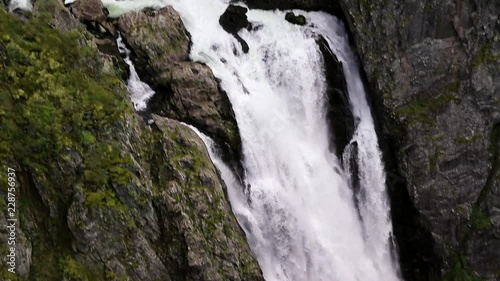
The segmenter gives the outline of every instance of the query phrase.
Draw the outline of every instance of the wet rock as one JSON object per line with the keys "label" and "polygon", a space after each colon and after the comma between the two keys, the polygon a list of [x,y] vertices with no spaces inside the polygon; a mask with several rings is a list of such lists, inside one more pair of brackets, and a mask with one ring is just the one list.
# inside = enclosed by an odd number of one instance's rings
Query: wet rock
{"label": "wet rock", "polygon": [[247,53],[249,50],[248,44],[238,35],[238,31],[244,28],[250,27],[250,23],[248,21],[246,14],[248,9],[244,7],[233,5],[229,5],[225,12],[223,13],[219,19],[219,23],[223,28],[227,32],[233,35],[237,39],[241,46],[244,53]]}
{"label": "wet rock", "polygon": [[342,160],[342,155],[346,146],[352,138],[355,127],[355,121],[351,109],[347,87],[342,64],[331,50],[326,40],[321,36],[317,39],[317,43],[323,56],[325,67],[325,76],[328,83],[327,94],[326,92],[328,110],[327,113],[327,118],[329,121],[332,140],[331,143],[334,144],[334,149],[338,158]]}
{"label": "wet rock", "polygon": [[237,33],[240,30],[249,26],[249,24],[246,13],[249,12],[247,8],[240,6],[233,5],[229,5],[225,12],[223,13],[219,19],[220,24],[226,32],[233,34]]}
{"label": "wet rock", "polygon": [[302,15],[296,15],[292,12],[287,12],[285,18],[287,21],[293,24],[300,25],[302,26],[306,24],[306,18]]}
{"label": "wet rock", "polygon": [[83,23],[88,22],[95,22],[100,23],[106,21],[106,18],[109,13],[100,0],[76,0],[71,6],[71,11],[79,21]]}
{"label": "wet rock", "polygon": [[106,37],[110,39],[114,39],[117,35],[115,26],[111,22],[107,21],[107,17],[110,12],[104,6],[100,0],[78,0],[71,4],[71,11],[80,22],[85,24],[88,30],[93,34],[98,37]]}
{"label": "wet rock", "polygon": [[147,82],[156,92],[149,103],[150,110],[155,113],[182,121],[195,126],[212,138],[217,142],[223,153],[223,157],[226,162],[238,163],[241,146],[241,142],[232,108],[226,95],[218,85],[217,81],[208,67],[200,64],[188,62],[189,40],[187,33],[176,11],[170,7],[166,7],[155,12],[147,11],[128,13],[120,17],[119,26],[127,43],[135,54],[132,58],[143,81]]}
{"label": "wet rock", "polygon": [[133,51],[134,55],[133,59],[136,65],[137,70],[143,81],[147,83],[155,90],[158,86],[159,75],[169,76],[174,62],[183,61],[187,61],[189,53],[189,38],[188,33],[183,24],[178,13],[171,6],[167,6],[154,13],[146,11],[144,12],[132,12],[121,15],[118,21],[118,25],[124,39]]}
{"label": "wet rock", "polygon": [[206,134],[213,138],[220,144],[227,161],[237,159],[241,148],[239,133],[232,108],[228,98],[219,86],[210,68],[202,64],[189,62],[182,62],[174,64],[171,76],[166,78],[166,81],[160,81],[161,84],[169,85],[171,91],[156,94],[149,103],[150,108],[152,112],[168,117],[183,121],[196,127]]}

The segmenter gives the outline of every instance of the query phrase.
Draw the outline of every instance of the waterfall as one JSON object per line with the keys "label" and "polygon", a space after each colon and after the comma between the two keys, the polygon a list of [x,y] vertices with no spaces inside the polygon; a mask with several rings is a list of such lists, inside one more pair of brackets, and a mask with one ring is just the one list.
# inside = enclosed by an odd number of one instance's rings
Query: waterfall
{"label": "waterfall", "polygon": [[[294,11],[305,16],[308,24],[304,27],[285,22],[285,11],[250,10],[247,15],[253,26],[253,30],[242,30],[238,33],[249,45],[249,53],[243,53],[239,42],[219,26],[219,17],[225,10],[229,1],[217,0],[171,0],[125,1],[103,0],[113,15],[147,6],[159,6],[172,5],[179,13],[192,38],[191,60],[206,63],[220,81],[232,104],[241,134],[245,174],[243,186],[238,182],[213,149],[209,138],[202,136],[210,150],[211,156],[226,183],[232,208],[268,281],[358,281],[362,280],[399,281],[397,264],[393,259],[391,243],[392,229],[386,192],[384,168],[370,111],[354,54],[349,47],[346,32],[341,22],[326,13]],[[351,145],[356,142],[358,149],[359,182],[361,193],[353,195],[350,176],[342,167],[342,159],[338,159],[330,150],[328,124],[326,118],[325,96],[327,81],[323,74],[323,59],[316,41],[318,34],[323,36],[343,65],[348,87],[350,103],[357,123]],[[343,158],[350,158],[348,145]],[[358,196],[356,206],[354,196]]]}
{"label": "waterfall", "polygon": [[127,83],[128,92],[130,93],[130,97],[135,109],[135,110],[139,111],[147,109],[147,101],[153,96],[155,92],[145,83],[141,81],[137,72],[130,58],[130,51],[123,42],[121,35],[119,34],[117,41],[118,51],[126,56],[124,60],[129,67],[130,74]]}

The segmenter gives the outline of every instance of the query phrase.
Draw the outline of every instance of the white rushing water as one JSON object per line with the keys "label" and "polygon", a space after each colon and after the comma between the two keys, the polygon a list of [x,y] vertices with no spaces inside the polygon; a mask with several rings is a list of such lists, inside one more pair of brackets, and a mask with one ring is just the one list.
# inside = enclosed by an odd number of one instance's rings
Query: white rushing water
{"label": "white rushing water", "polygon": [[20,9],[26,11],[30,11],[33,9],[32,4],[30,0],[11,0],[9,3],[8,8],[10,12],[15,11],[13,10]]}
{"label": "white rushing water", "polygon": [[[244,189],[212,150],[212,157],[227,185],[232,208],[248,237],[249,243],[268,281],[359,281],[363,280],[386,281],[399,281],[397,263],[393,261],[391,249],[391,225],[385,185],[385,175],[372,118],[354,56],[349,46],[343,25],[335,18],[324,13],[295,11],[306,16],[308,24],[304,27],[285,22],[285,12],[252,10],[248,12],[249,21],[256,27],[254,31],[241,30],[239,34],[249,45],[250,51],[244,55],[237,40],[219,26],[219,18],[228,5],[228,1],[214,0],[115,1],[103,0],[113,15],[147,6],[164,6],[170,3],[179,13],[192,38],[191,60],[205,63],[211,68],[230,98],[241,134],[245,172]],[[358,122],[352,142],[357,142],[360,179],[359,211],[355,206],[349,178],[342,168],[341,162],[329,149],[329,134],[325,108],[325,91],[327,86],[323,72],[322,56],[316,43],[317,34],[323,35],[336,55],[343,63],[353,112]],[[204,137],[209,147],[211,141]]]}
{"label": "white rushing water", "polygon": [[129,67],[130,74],[127,83],[127,87],[130,94],[130,97],[135,109],[135,110],[139,111],[147,109],[147,101],[153,96],[155,92],[150,88],[150,86],[140,80],[139,76],[130,58],[130,51],[123,42],[121,35],[120,34],[117,40],[117,44],[119,52],[127,56],[123,59]]}

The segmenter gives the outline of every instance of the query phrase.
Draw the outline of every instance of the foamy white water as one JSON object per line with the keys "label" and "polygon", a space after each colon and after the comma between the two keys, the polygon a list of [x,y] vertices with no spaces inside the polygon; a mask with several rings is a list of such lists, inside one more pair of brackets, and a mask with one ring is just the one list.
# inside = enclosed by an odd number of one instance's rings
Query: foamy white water
{"label": "foamy white water", "polygon": [[18,8],[25,11],[31,11],[33,7],[31,1],[29,0],[11,0],[8,6],[9,11],[11,12]]}
{"label": "foamy white water", "polygon": [[147,102],[155,93],[150,86],[145,83],[141,81],[132,62],[130,58],[130,51],[123,42],[121,35],[117,39],[117,45],[120,53],[127,55],[124,60],[129,67],[130,75],[128,79],[127,87],[130,95],[131,100],[134,106],[135,110],[139,111],[147,109]]}
{"label": "foamy white water", "polygon": [[[385,186],[385,175],[372,118],[354,56],[348,45],[346,32],[340,22],[327,14],[315,12],[307,13],[296,11],[306,16],[309,25],[303,27],[291,24],[284,20],[286,12],[250,10],[248,14],[249,21],[256,27],[254,31],[243,30],[238,33],[249,45],[250,51],[244,55],[237,40],[219,26],[219,17],[225,10],[229,1],[213,0],[114,1],[104,0],[114,16],[131,9],[139,9],[152,3],[156,6],[172,5],[179,13],[192,38],[191,60],[205,62],[221,80],[221,85],[228,94],[235,112],[242,139],[245,174],[245,187],[241,187],[229,170],[212,150],[212,157],[226,182],[233,211],[247,234],[249,243],[268,281],[354,281],[365,280],[398,281],[397,265],[391,258],[391,224]],[[325,91],[327,86],[323,72],[322,56],[315,41],[318,34],[323,35],[344,66],[352,109],[358,122],[352,142],[357,142],[360,177],[359,216],[354,201],[349,178],[342,168],[341,162],[329,149],[329,136],[325,108]],[[210,148],[211,142],[204,138]]]}

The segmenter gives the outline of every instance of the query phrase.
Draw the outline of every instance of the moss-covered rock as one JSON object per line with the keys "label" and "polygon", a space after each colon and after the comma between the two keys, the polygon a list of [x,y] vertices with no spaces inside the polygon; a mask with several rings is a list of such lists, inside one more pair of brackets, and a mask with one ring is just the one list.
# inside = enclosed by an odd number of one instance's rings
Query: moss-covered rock
{"label": "moss-covered rock", "polygon": [[[110,65],[106,66],[91,37],[77,24],[77,30],[60,26],[61,21],[40,13],[32,20],[24,21],[0,11],[0,33],[0,163],[16,170],[17,183],[18,237],[16,246],[18,275],[9,274],[5,263],[0,264],[0,280],[250,280],[263,280],[259,268],[248,247],[224,196],[220,181],[200,139],[186,127],[175,121],[155,117],[156,125],[152,128],[133,112],[125,86]],[[0,230],[0,253],[6,253],[7,233],[4,226]],[[6,198],[6,185],[1,185],[0,196]],[[0,181],[7,182],[6,173],[0,173]],[[5,213],[0,212],[0,221],[6,222]],[[58,7],[56,2],[47,2],[48,7]],[[65,32],[58,32],[48,24],[60,28]]]}
{"label": "moss-covered rock", "polygon": [[118,25],[123,37],[133,50],[135,55],[134,60],[138,71],[143,80],[151,85],[153,89],[156,89],[158,84],[157,77],[161,75],[167,75],[172,71],[173,62],[182,61],[187,61],[189,53],[189,40],[188,33],[183,24],[178,13],[170,6],[168,6],[157,11],[130,12],[119,17]]}

